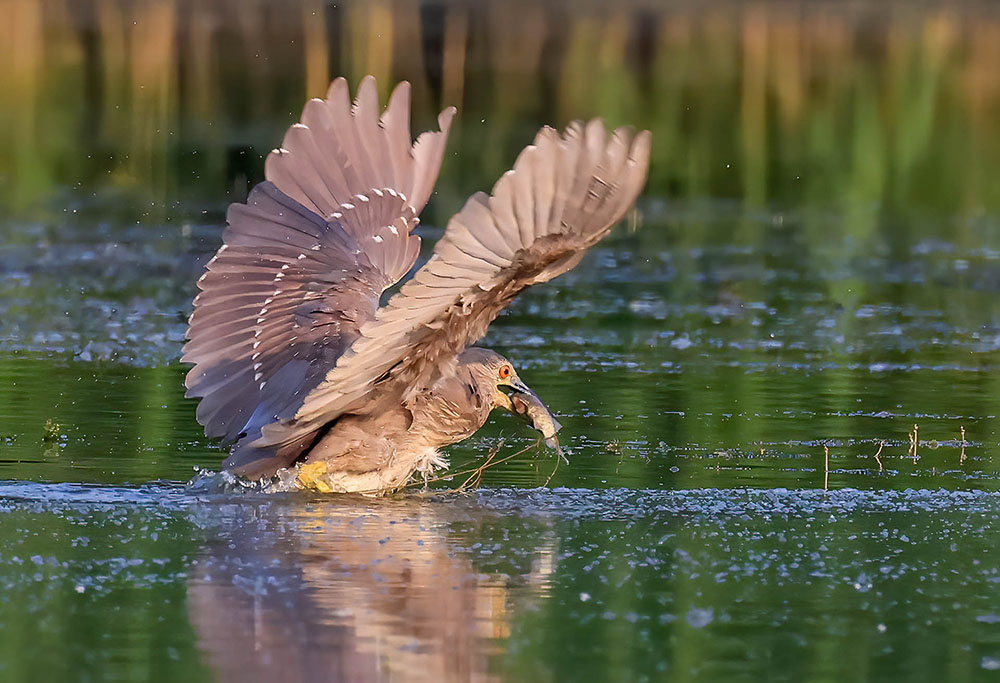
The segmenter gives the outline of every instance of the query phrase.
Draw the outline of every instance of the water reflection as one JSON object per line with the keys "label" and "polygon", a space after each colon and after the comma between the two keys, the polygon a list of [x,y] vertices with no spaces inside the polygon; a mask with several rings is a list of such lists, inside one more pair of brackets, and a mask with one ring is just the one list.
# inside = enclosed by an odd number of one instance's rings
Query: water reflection
{"label": "water reflection", "polygon": [[362,501],[196,494],[179,486],[126,487],[0,481],[0,680],[347,680],[396,679],[549,681],[554,680],[988,680],[998,666],[1000,494],[977,491],[752,490],[496,489],[432,500]]}
{"label": "water reflection", "polygon": [[355,500],[320,501],[310,506],[277,503],[224,505],[217,535],[206,544],[194,564],[188,586],[189,613],[200,645],[210,666],[223,681],[262,680],[302,681],[317,680],[494,680],[490,659],[502,650],[497,643],[509,635],[512,613],[545,596],[552,565],[554,539],[541,520],[534,520],[542,535],[520,565],[512,565],[510,573],[480,573],[467,556],[455,527],[473,521],[483,525],[483,517],[419,500],[409,499],[381,503]]}

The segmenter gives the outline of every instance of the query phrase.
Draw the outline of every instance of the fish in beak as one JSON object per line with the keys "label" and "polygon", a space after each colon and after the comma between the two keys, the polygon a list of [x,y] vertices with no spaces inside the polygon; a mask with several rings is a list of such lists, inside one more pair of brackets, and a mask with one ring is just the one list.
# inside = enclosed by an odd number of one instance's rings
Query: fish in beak
{"label": "fish in beak", "polygon": [[561,458],[563,457],[556,433],[561,429],[561,425],[541,399],[519,379],[516,379],[509,384],[511,390],[508,394],[511,406],[511,412],[520,417],[540,433],[549,447],[555,449]]}

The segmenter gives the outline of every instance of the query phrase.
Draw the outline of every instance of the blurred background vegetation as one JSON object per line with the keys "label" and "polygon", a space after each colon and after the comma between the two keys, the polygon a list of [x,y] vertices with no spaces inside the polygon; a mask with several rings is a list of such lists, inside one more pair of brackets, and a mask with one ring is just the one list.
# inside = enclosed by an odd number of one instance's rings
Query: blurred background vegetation
{"label": "blurred background vegetation", "polygon": [[363,74],[374,73],[385,95],[399,78],[413,82],[415,128],[430,126],[438,109],[456,104],[461,114],[441,186],[448,212],[470,189],[488,187],[542,121],[562,126],[570,119],[601,115],[614,124],[630,123],[655,130],[649,194],[658,197],[726,197],[751,205],[824,205],[849,211],[848,227],[862,237],[877,229],[873,207],[974,216],[1000,206],[1000,11],[984,4],[793,2],[706,3],[592,2],[509,3],[388,1],[328,3],[317,0],[3,0],[0,11],[0,143],[0,206],[4,211],[53,210],[52,196],[68,191],[80,202],[92,192],[119,191],[155,217],[192,211],[206,203],[243,199],[249,185],[262,177],[263,157],[297,117],[306,96],[322,96],[332,76],[346,75],[354,86]]}

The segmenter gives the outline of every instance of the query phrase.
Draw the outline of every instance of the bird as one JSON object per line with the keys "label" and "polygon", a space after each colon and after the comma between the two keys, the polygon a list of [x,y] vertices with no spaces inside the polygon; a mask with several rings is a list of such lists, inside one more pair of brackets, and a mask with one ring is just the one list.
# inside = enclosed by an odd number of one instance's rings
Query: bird
{"label": "bird", "polygon": [[195,415],[208,436],[231,446],[222,470],[251,481],[268,481],[298,468],[311,474],[297,481],[322,491],[385,495],[449,466],[441,449],[474,435],[498,407],[524,417],[552,443],[559,426],[551,412],[502,354],[473,345],[484,336],[489,325],[522,290],[567,272],[627,214],[645,185],[652,134],[625,127],[609,131],[600,119],[570,123],[561,133],[545,125],[489,192],[475,192],[448,222],[429,259],[393,292],[388,293],[416,266],[422,240],[413,232],[436,184],[456,108],[445,108],[437,118],[438,130],[410,137],[410,84],[399,82],[382,110],[374,77],[364,77],[352,102],[346,79],[334,79],[325,97],[308,100],[300,117],[265,160],[264,179],[251,190],[246,201],[229,205],[222,244],[198,280],[181,361],[192,366],[185,377],[186,396],[200,399]]}

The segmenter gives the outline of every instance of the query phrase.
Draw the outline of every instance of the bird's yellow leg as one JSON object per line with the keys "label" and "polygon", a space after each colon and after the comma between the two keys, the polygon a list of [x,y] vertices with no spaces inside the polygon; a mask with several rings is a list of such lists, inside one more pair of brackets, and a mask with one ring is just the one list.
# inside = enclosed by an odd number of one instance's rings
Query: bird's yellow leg
{"label": "bird's yellow leg", "polygon": [[296,479],[296,483],[300,488],[316,490],[323,493],[332,493],[333,489],[327,480],[326,475],[328,470],[327,463],[321,460],[312,463],[304,464],[299,466]]}

